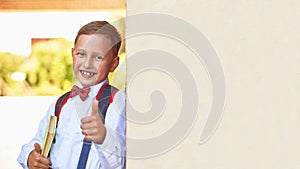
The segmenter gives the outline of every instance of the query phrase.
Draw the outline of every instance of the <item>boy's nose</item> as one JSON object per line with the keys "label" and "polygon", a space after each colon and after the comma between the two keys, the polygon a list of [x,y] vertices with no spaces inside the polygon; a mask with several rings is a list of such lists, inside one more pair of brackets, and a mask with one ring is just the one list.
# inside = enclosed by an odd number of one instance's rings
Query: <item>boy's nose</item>
{"label": "boy's nose", "polygon": [[86,59],[84,61],[84,66],[83,64],[84,68],[91,68],[93,64],[93,61],[91,57],[86,57]]}

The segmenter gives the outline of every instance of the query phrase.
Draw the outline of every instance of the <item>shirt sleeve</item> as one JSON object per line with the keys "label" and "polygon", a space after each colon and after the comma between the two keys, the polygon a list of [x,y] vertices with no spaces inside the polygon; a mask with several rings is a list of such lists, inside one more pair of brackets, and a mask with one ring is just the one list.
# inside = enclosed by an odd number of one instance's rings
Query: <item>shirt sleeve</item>
{"label": "shirt sleeve", "polygon": [[125,103],[125,91],[119,91],[115,96],[107,111],[106,117],[105,118],[106,136],[102,144],[95,144],[98,151],[99,156],[102,162],[102,168],[109,168],[120,169],[124,168],[126,156],[126,121],[125,112],[126,108]]}
{"label": "shirt sleeve", "polygon": [[53,102],[52,104],[49,108],[47,113],[41,120],[39,124],[39,126],[36,134],[30,142],[22,146],[22,148],[17,160],[20,165],[25,169],[28,169],[27,163],[28,159],[28,157],[31,151],[34,150],[34,144],[37,143],[41,146],[42,146],[42,141],[44,137],[44,133],[48,123],[51,112],[53,112],[53,108],[54,104]]}

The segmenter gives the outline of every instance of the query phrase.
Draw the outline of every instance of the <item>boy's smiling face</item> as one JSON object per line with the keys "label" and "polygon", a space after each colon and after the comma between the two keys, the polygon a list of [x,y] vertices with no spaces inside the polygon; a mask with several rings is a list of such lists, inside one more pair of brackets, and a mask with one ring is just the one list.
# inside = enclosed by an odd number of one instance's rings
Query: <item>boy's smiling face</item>
{"label": "boy's smiling face", "polygon": [[83,86],[91,86],[99,83],[106,79],[108,75],[108,73],[114,71],[118,65],[119,61],[119,56],[113,56],[113,53],[111,49],[111,40],[104,35],[100,34],[94,34],[90,35],[82,34],[78,38],[74,48],[72,48],[73,68],[74,73],[76,77]]}

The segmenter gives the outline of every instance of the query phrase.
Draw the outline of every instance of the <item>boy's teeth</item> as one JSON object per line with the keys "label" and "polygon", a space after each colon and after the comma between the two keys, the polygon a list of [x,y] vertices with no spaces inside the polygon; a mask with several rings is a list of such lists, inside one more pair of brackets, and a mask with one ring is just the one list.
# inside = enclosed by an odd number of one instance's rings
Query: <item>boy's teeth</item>
{"label": "boy's teeth", "polygon": [[82,71],[83,74],[87,76],[90,76],[94,74],[95,73],[93,73]]}

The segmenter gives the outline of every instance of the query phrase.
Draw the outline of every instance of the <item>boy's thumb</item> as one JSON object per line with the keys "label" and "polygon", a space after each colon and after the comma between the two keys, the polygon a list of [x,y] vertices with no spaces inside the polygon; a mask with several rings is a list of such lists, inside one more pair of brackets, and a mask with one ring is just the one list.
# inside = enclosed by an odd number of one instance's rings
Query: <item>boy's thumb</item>
{"label": "boy's thumb", "polygon": [[35,151],[39,153],[40,155],[41,151],[41,148],[39,144],[37,143],[34,144]]}
{"label": "boy's thumb", "polygon": [[95,100],[92,105],[92,115],[98,115],[98,100]]}

